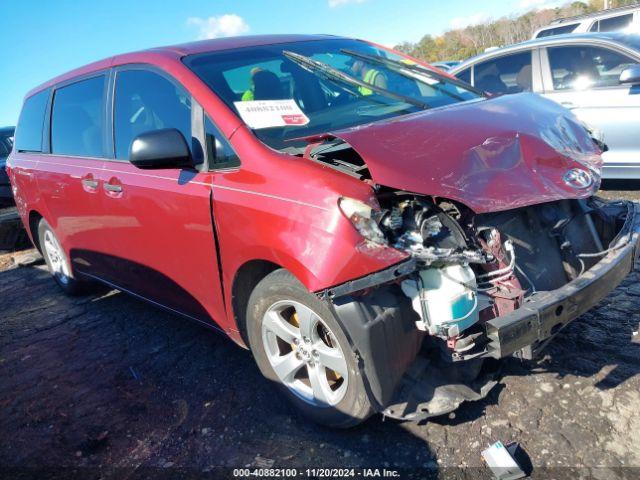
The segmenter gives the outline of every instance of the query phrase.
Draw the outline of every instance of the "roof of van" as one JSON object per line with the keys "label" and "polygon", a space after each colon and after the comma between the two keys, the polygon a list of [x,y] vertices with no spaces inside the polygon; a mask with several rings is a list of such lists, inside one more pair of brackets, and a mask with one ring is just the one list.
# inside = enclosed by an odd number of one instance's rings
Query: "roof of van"
{"label": "roof of van", "polygon": [[169,46],[158,47],[135,52],[117,55],[85,65],[60,75],[36,87],[27,93],[27,97],[56,84],[84,74],[118,65],[129,63],[131,58],[147,54],[152,55],[159,55],[175,59],[194,54],[274,44],[341,38],[330,35],[288,34],[277,34],[275,35],[257,35],[230,37],[205,40]]}

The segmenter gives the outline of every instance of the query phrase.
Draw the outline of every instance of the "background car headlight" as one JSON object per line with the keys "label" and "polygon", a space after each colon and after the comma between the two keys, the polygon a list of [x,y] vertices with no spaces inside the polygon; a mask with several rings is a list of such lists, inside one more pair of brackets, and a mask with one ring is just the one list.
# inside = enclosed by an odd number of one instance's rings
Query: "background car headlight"
{"label": "background car headlight", "polygon": [[362,236],[369,241],[380,244],[386,243],[384,235],[380,229],[377,222],[374,217],[372,207],[358,200],[346,197],[341,197],[338,202],[339,207],[342,212],[350,221]]}

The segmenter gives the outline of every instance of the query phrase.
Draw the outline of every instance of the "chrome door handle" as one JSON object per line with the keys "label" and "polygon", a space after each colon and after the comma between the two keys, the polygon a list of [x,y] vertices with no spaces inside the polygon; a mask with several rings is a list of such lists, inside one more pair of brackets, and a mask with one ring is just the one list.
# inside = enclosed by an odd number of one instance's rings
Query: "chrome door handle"
{"label": "chrome door handle", "polygon": [[84,178],[86,179],[82,179],[82,182],[85,187],[92,190],[96,190],[98,186],[98,181],[90,179]]}
{"label": "chrome door handle", "polygon": [[110,192],[118,193],[122,192],[122,187],[121,185],[105,183],[104,185],[104,189]]}
{"label": "chrome door handle", "polygon": [[561,102],[561,105],[565,107],[566,108],[575,108],[575,104],[571,102]]}

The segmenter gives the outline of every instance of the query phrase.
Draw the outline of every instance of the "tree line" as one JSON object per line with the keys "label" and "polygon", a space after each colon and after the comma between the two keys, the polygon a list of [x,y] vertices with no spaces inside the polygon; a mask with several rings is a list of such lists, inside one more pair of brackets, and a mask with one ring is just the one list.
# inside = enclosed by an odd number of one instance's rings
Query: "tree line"
{"label": "tree line", "polygon": [[[595,12],[604,9],[603,0],[587,0],[586,2],[580,1],[575,1],[556,8],[535,9],[518,16],[504,17],[478,25],[470,25],[463,28],[449,30],[438,36],[426,35],[417,42],[404,42],[394,48],[415,57],[430,62],[442,60],[462,60],[483,52],[490,47],[498,47],[529,40],[537,29],[547,25],[556,19]],[[638,0],[609,0],[609,8],[617,7],[637,3]]]}

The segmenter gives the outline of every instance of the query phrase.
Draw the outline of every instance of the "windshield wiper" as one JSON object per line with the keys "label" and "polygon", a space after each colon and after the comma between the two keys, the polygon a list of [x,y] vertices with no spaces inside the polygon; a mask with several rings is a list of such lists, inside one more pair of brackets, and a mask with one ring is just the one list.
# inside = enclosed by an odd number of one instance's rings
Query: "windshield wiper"
{"label": "windshield wiper", "polygon": [[282,54],[286,57],[312,73],[319,73],[327,78],[327,79],[348,84],[348,85],[365,88],[384,96],[410,104],[422,109],[429,109],[430,105],[419,100],[373,85],[351,76],[322,62],[318,61],[297,53],[285,50]]}
{"label": "windshield wiper", "polygon": [[341,52],[356,58],[373,63],[389,66],[393,66],[398,68],[411,70],[431,77],[438,80],[443,83],[447,83],[448,82],[484,97],[486,97],[486,94],[467,83],[454,77],[453,78],[446,76],[415,63],[407,63],[378,55],[365,54],[346,49],[341,49]]}

